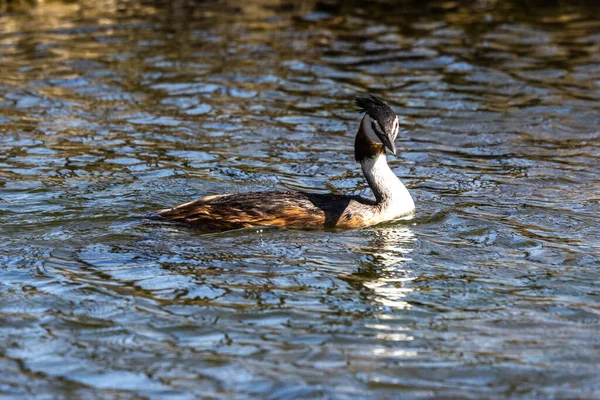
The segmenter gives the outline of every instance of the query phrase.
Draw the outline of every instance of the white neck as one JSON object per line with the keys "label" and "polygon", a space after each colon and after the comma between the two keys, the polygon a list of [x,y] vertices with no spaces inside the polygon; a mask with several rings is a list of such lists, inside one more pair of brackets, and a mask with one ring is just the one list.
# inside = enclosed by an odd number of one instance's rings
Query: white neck
{"label": "white neck", "polygon": [[410,194],[406,188],[398,178],[388,166],[385,154],[380,154],[365,159],[361,161],[361,166],[364,174],[376,198],[378,207],[381,207],[381,212],[391,219],[406,215],[412,212],[415,208],[414,202]]}

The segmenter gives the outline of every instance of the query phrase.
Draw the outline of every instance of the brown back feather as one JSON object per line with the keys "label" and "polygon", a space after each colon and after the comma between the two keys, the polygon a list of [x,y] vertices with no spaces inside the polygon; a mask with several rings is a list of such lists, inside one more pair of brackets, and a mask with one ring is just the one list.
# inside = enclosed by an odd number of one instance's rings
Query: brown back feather
{"label": "brown back feather", "polygon": [[359,214],[344,214],[349,204],[356,197],[287,192],[252,192],[204,198],[169,209],[158,211],[159,216],[177,222],[184,223],[205,230],[221,230],[234,229],[258,226],[283,226],[314,229],[326,227],[351,227],[362,226]]}

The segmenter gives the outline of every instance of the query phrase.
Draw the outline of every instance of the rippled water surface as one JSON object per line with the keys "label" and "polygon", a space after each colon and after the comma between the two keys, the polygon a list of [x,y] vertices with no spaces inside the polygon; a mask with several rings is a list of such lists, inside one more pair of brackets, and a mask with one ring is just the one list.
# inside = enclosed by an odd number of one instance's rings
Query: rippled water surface
{"label": "rippled water surface", "polygon": [[[422,1],[393,3],[233,1],[201,3],[91,2],[1,3],[0,28],[0,395],[7,398],[164,399],[221,398],[600,398],[600,162],[600,10],[596,2]],[[152,210],[216,193],[284,189],[357,194],[368,189],[351,152],[359,118],[350,100],[369,90],[391,102],[401,119],[400,155],[389,162],[414,195],[418,210],[414,220],[343,232],[266,229],[204,234],[179,226],[146,221],[140,217]]]}

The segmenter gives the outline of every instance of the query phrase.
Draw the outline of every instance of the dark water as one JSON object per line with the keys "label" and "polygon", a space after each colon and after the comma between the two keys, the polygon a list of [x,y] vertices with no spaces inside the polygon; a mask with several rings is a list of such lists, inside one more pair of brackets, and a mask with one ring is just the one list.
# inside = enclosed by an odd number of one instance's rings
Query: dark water
{"label": "dark water", "polygon": [[[97,2],[67,3],[47,2],[35,7],[11,5],[0,16],[0,395],[6,398],[143,399],[244,398],[600,398],[600,102],[600,12],[595,2],[516,2],[512,1],[373,3],[231,2],[157,4]],[[354,95],[368,91],[386,97],[401,117],[400,157],[389,161],[415,197],[418,210],[415,220],[346,232],[307,232],[277,229],[250,230],[204,235],[176,225],[143,222],[139,215],[206,195],[252,190],[297,189],[321,192],[360,193],[367,188],[352,157],[352,143],[359,119],[350,101]]]}

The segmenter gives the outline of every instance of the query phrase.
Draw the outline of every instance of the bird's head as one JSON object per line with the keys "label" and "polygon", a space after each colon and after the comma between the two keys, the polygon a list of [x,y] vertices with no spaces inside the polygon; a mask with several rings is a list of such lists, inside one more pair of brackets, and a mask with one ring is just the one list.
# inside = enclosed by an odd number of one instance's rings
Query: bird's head
{"label": "bird's head", "polygon": [[384,102],[380,99],[370,94],[366,96],[356,96],[355,103],[359,108],[359,113],[365,113],[363,120],[363,128],[369,139],[374,142],[383,144],[386,148],[390,150],[392,154],[396,155],[396,149],[394,143],[399,131],[399,123],[398,118],[394,111]]}

